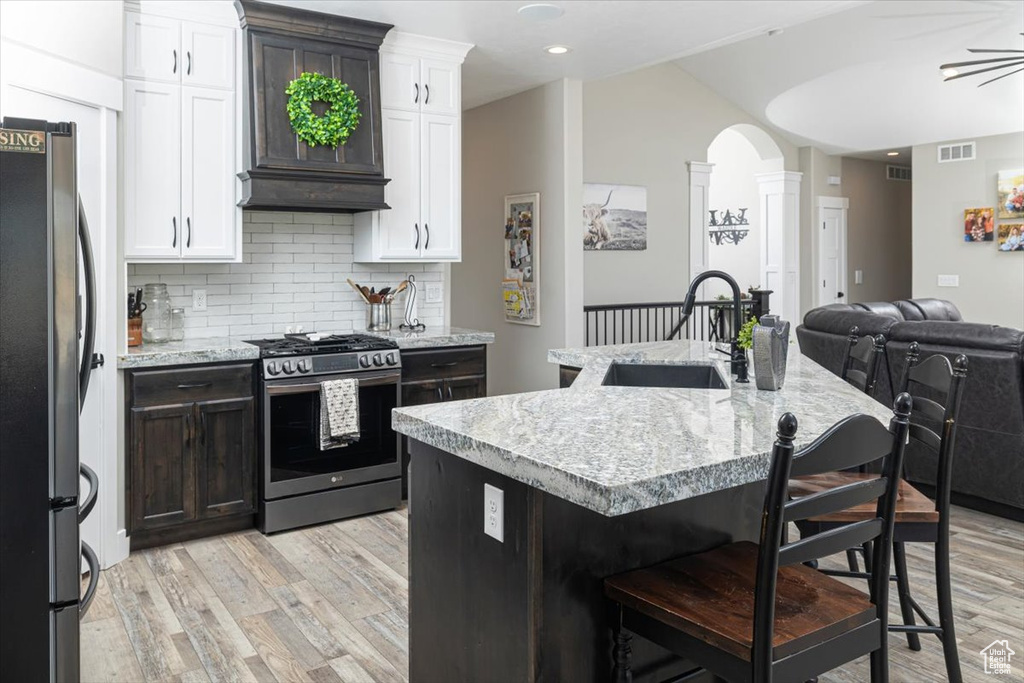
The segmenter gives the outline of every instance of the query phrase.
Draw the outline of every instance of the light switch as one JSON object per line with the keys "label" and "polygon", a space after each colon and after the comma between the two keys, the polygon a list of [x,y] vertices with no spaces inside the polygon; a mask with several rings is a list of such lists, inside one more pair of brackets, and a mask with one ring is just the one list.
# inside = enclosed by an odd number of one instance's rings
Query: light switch
{"label": "light switch", "polygon": [[939,274],[937,277],[937,286],[942,287],[959,287],[959,276],[955,274]]}
{"label": "light switch", "polygon": [[863,284],[863,270],[857,269],[854,274],[855,276],[855,284],[859,285]]}

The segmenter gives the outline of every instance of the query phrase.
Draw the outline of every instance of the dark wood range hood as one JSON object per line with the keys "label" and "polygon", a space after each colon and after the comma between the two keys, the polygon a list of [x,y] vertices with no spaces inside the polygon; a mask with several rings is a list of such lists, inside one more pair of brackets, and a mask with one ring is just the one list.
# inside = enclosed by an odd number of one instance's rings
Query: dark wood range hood
{"label": "dark wood range hood", "polygon": [[[380,104],[379,47],[391,25],[343,17],[248,0],[235,0],[244,34],[244,125],[245,155],[240,206],[253,209],[337,212],[353,212],[391,208],[384,202],[384,189],[389,179],[384,177]],[[362,118],[346,143],[335,148],[310,147],[296,138],[288,117],[286,87],[303,72],[317,72],[344,81],[359,98]]]}

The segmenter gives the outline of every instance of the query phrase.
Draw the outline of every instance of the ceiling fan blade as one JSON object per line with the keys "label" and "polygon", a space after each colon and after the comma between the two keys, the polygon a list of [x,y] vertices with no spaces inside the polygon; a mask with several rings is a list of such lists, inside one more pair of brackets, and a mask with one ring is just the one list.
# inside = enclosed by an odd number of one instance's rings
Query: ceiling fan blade
{"label": "ceiling fan blade", "polygon": [[[988,84],[993,82],[1020,72],[1024,71],[1024,67],[1021,68],[1006,74],[1001,75],[997,77],[981,83],[978,87]],[[1024,62],[1021,63],[1024,64]]]}
{"label": "ceiling fan blade", "polygon": [[1022,56],[1014,56],[1012,57],[1004,57],[981,60],[966,61],[951,63],[940,65],[940,69],[954,68],[991,63],[1021,60]]}
{"label": "ceiling fan blade", "polygon": [[973,53],[1024,53],[1024,50],[1006,49],[969,49],[966,51]]}
{"label": "ceiling fan blade", "polygon": [[974,75],[1000,69],[1011,68],[1020,64],[1024,64],[1024,60],[1007,64],[1002,64],[995,66],[976,70],[948,77],[943,79],[945,81],[949,81]]}

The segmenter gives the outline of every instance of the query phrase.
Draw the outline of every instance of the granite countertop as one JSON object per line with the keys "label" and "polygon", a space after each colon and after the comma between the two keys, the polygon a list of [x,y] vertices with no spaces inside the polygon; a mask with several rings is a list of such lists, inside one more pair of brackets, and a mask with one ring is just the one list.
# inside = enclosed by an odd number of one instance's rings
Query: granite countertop
{"label": "granite countertop", "polygon": [[455,327],[429,327],[422,331],[403,331],[396,327],[387,332],[367,332],[367,334],[383,337],[395,341],[400,349],[414,349],[477,345],[494,343],[495,333]]}
{"label": "granite countertop", "polygon": [[[117,368],[126,369],[251,360],[259,358],[259,348],[240,338],[203,338],[159,344],[150,344],[129,348],[127,353],[119,354]],[[488,344],[494,341],[494,333],[461,328],[429,328],[420,332],[407,332],[396,329],[389,332],[371,332],[366,333],[394,340],[400,349],[411,349]],[[263,335],[268,338],[282,335]]]}
{"label": "granite countertop", "polygon": [[392,412],[395,431],[607,516],[621,515],[765,479],[779,416],[792,411],[799,420],[797,447],[806,445],[840,419],[855,413],[865,413],[888,423],[891,412],[791,347],[785,385],[779,392],[757,390],[752,376],[748,385],[728,381],[728,389],[672,389],[601,386],[611,363],[717,364],[724,378],[730,378],[727,357],[711,350],[706,342],[677,341],[550,351],[549,362],[583,368],[570,388],[401,408]]}
{"label": "granite countertop", "polygon": [[151,343],[129,348],[127,352],[118,356],[117,367],[121,369],[127,369],[223,362],[233,362],[258,359],[259,355],[259,348],[238,338],[210,338],[188,339],[184,341],[155,344]]}

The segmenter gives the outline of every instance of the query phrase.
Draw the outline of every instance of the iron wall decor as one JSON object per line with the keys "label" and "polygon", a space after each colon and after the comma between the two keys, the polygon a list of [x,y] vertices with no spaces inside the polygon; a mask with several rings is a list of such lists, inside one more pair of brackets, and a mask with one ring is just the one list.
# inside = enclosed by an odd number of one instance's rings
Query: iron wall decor
{"label": "iron wall decor", "polygon": [[749,222],[746,217],[747,208],[739,208],[736,215],[732,214],[731,210],[725,209],[720,222],[717,216],[718,210],[710,210],[710,221],[709,238],[715,245],[728,244],[736,245],[746,237],[750,229],[742,226],[748,226]]}

